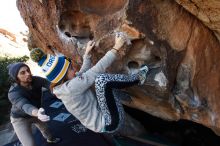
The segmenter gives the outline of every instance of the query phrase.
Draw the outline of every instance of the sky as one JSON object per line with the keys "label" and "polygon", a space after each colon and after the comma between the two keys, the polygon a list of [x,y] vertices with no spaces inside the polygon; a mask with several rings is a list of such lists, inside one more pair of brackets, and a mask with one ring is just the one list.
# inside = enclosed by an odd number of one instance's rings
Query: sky
{"label": "sky", "polygon": [[16,0],[0,0],[0,28],[5,28],[3,29],[9,30],[14,33],[20,32],[23,31],[28,30],[27,27],[23,21],[18,10],[16,6]]}
{"label": "sky", "polygon": [[0,28],[8,31],[14,34],[16,38],[16,42],[17,43],[13,42],[6,37],[4,35],[0,34],[0,56],[23,56],[29,54],[28,48],[27,47],[27,43],[23,42],[23,38],[24,36],[19,32],[23,32],[23,34],[27,34],[28,30],[28,29],[20,15],[20,13],[17,8],[16,5],[16,0],[0,0]]}
{"label": "sky", "polygon": [[[28,33],[28,28],[25,24],[21,16],[20,17],[20,13],[17,8],[16,4],[16,0],[0,0],[0,28],[2,28],[16,35],[16,43],[11,42],[11,41],[2,35],[0,35],[0,55],[8,54],[6,55],[9,56],[21,56],[28,55],[29,57],[29,51],[27,47],[27,43],[23,44],[25,43],[22,41],[21,41],[23,37],[19,38],[19,36],[21,36],[20,32],[22,32],[26,34],[27,31]],[[33,75],[36,75],[44,77],[40,68],[41,67],[38,67],[36,63],[33,63],[30,59],[27,63],[31,69]]]}

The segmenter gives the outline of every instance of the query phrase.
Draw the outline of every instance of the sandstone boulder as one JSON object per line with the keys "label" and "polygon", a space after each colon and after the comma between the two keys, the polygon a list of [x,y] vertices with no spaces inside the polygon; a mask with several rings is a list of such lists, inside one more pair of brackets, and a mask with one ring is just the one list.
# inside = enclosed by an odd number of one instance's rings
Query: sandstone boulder
{"label": "sandstone boulder", "polygon": [[127,90],[132,96],[132,102],[124,102],[128,106],[139,109],[158,117],[169,120],[187,119],[204,125],[211,128],[218,134],[220,127],[220,104],[219,100],[220,92],[220,61],[218,60],[220,53],[220,47],[218,38],[220,25],[219,26],[218,14],[220,10],[220,5],[218,0],[213,0],[205,2],[182,0],[123,0],[58,0],[35,0],[31,1],[25,0],[17,0],[17,6],[24,20],[30,31],[32,44],[30,47],[42,47],[47,53],[52,53],[52,48],[56,48],[60,52],[73,59],[75,67],[82,63],[83,48],[89,39],[93,39],[97,42],[93,59],[94,63],[103,56],[105,52],[113,46],[115,32],[121,31],[127,34],[132,43],[131,45],[125,45],[118,59],[108,71],[116,73],[129,73],[135,71],[144,64],[149,65],[150,71],[146,83],[142,86],[137,86]]}

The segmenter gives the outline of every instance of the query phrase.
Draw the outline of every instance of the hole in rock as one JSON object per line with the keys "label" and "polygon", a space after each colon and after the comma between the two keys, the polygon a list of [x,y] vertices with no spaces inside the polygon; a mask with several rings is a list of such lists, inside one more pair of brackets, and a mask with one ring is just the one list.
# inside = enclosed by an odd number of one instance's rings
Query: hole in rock
{"label": "hole in rock", "polygon": [[135,61],[131,61],[127,63],[129,64],[127,65],[129,69],[135,69],[139,68],[139,64]]}
{"label": "hole in rock", "polygon": [[190,121],[186,120],[172,121],[166,121],[159,118],[153,116],[142,111],[124,106],[126,112],[141,123],[145,128],[147,132],[147,134],[146,135],[156,140],[160,140],[165,141],[171,143],[175,146],[219,146],[220,144],[220,136],[218,136],[210,129],[200,124]]}
{"label": "hole in rock", "polygon": [[89,38],[91,34],[89,21],[87,15],[79,11],[65,11],[60,15],[60,19],[58,23],[58,24],[60,31],[64,32],[66,36],[71,37],[88,38]]}
{"label": "hole in rock", "polygon": [[68,32],[65,32],[65,35],[70,38],[71,36],[72,35]]}

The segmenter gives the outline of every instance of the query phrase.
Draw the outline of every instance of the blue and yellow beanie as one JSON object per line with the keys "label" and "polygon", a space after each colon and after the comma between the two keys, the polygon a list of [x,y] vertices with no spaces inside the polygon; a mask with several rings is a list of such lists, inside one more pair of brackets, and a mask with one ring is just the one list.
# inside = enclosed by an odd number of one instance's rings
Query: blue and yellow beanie
{"label": "blue and yellow beanie", "polygon": [[38,64],[42,69],[47,79],[53,83],[57,83],[62,80],[64,76],[65,76],[67,71],[70,64],[70,62],[63,56],[55,56],[50,54],[46,54],[48,55],[43,56],[41,60],[38,63]]}
{"label": "blue and yellow beanie", "polygon": [[[50,54],[46,54],[42,55],[42,53],[39,53],[39,50],[36,49],[35,51],[33,49],[31,52],[32,55],[30,55],[32,59],[32,56],[35,56],[35,62],[37,62],[40,67],[41,67],[43,72],[48,80],[53,83],[57,83],[62,80],[65,75],[66,75],[68,68],[70,64],[70,61],[65,58],[65,56],[55,56]],[[38,52],[36,54],[42,56],[39,58],[32,54],[35,54],[34,52]],[[33,58],[32,60],[34,61]]]}
{"label": "blue and yellow beanie", "polygon": [[31,60],[37,63],[38,61],[39,63],[39,61],[42,57],[46,55],[40,48],[33,48],[30,52],[30,56]]}

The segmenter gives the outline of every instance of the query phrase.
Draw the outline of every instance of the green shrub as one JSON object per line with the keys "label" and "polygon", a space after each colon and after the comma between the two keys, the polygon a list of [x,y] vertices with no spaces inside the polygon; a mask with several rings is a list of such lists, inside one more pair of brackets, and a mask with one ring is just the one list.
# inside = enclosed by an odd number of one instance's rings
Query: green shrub
{"label": "green shrub", "polygon": [[10,86],[10,82],[11,83],[9,79],[7,67],[8,65],[14,62],[26,62],[29,58],[28,56],[24,56],[19,58],[12,58],[5,56],[7,57],[0,57],[0,108],[0,125],[8,121],[9,119],[9,109],[11,105],[9,101],[7,96],[8,90]]}

